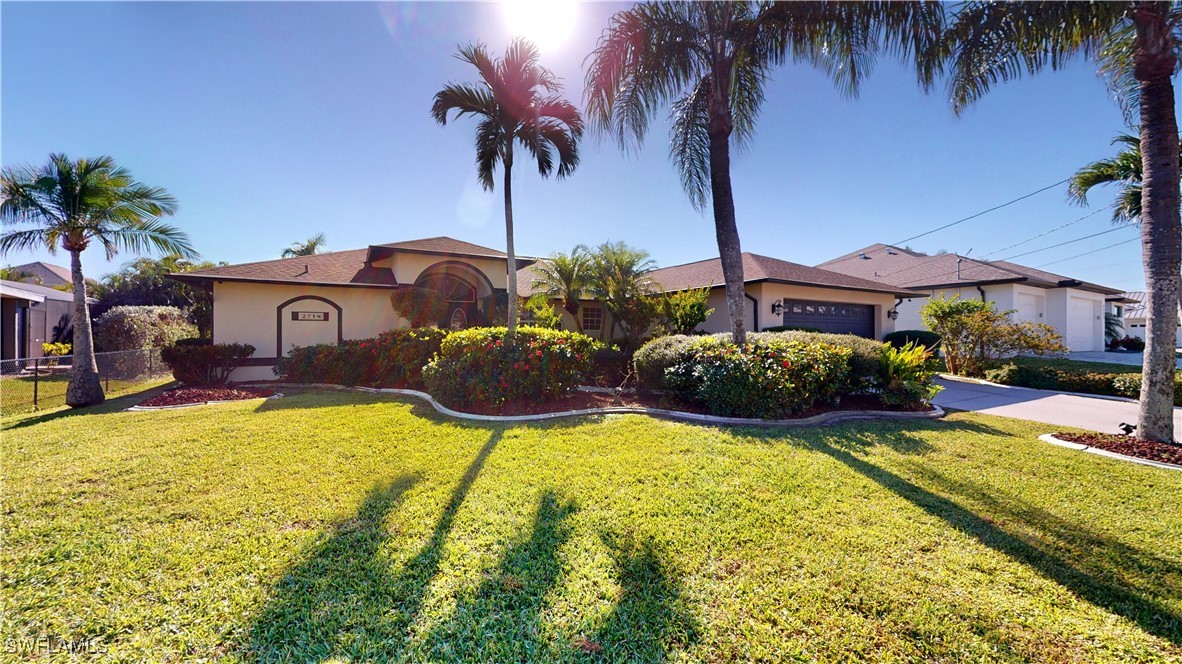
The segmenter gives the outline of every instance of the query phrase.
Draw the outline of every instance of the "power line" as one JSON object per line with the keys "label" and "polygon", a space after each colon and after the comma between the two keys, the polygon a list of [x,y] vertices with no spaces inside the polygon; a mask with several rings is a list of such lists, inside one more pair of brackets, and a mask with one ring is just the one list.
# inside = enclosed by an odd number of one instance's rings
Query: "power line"
{"label": "power line", "polygon": [[1003,208],[1068,182],[1070,177],[1060,181],[1004,203],[944,225],[897,242],[894,246],[898,246],[910,241],[951,227],[981,216],[993,211]]}
{"label": "power line", "polygon": [[1108,208],[1100,208],[1092,212],[1067,223],[1003,248],[982,255],[982,257],[993,255],[1022,245],[1076,224],[1102,212],[1106,212]]}
{"label": "power line", "polygon": [[1141,238],[1137,237],[1098,249],[1062,259],[1043,264],[1036,267],[1040,268],[1071,260],[1073,259],[1111,249],[1122,245],[1141,240]]}
{"label": "power line", "polygon": [[1006,261],[1021,257],[1074,243],[1121,230],[1131,228],[1131,226],[1119,226],[1114,228],[1060,243],[1018,254],[1002,259],[996,259]]}

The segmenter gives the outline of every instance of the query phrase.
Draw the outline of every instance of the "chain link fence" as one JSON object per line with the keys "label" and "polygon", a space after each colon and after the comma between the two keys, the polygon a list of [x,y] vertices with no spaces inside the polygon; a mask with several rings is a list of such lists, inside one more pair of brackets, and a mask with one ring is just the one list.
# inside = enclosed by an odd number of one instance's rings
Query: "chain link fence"
{"label": "chain link fence", "polygon": [[[0,361],[0,414],[5,416],[65,405],[65,395],[72,363],[72,356],[47,356],[38,358],[25,358]],[[127,392],[147,381],[163,379],[171,375],[167,366],[161,361],[160,348],[99,353],[95,354],[98,372],[105,393],[109,396]]]}

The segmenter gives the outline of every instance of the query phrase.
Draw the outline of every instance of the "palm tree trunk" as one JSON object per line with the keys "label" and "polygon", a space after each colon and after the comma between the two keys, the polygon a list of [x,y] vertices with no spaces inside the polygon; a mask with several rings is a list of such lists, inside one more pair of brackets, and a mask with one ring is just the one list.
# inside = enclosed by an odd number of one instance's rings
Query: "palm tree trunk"
{"label": "palm tree trunk", "polygon": [[746,340],[745,317],[745,290],[741,248],[737,226],[730,174],[729,135],[711,132],[710,145],[711,192],[717,241],[726,290],[726,296],[732,327],[733,341],[738,344],[744,344]]}
{"label": "palm tree trunk", "polygon": [[1142,243],[1147,295],[1147,326],[1139,409],[1138,436],[1148,440],[1174,442],[1173,411],[1176,336],[1180,282],[1182,278],[1182,223],[1179,211],[1179,139],[1171,77],[1176,63],[1173,53],[1174,45],[1166,19],[1167,9],[1152,3],[1143,3],[1134,10],[1134,21],[1137,31],[1137,49],[1135,59],[1135,75],[1140,84],[1141,145],[1143,173],[1142,192]]}
{"label": "palm tree trunk", "polygon": [[71,370],[71,374],[66,393],[66,404],[72,407],[81,407],[102,403],[105,399],[97,369],[93,346],[92,329],[86,297],[86,288],[81,266],[81,250],[70,250],[74,305],[73,322],[74,329]]}
{"label": "palm tree trunk", "polygon": [[508,143],[504,158],[504,194],[507,266],[508,270],[507,279],[508,304],[507,309],[507,336],[513,336],[516,332],[519,305],[517,292],[512,203],[511,186],[512,152],[512,144]]}

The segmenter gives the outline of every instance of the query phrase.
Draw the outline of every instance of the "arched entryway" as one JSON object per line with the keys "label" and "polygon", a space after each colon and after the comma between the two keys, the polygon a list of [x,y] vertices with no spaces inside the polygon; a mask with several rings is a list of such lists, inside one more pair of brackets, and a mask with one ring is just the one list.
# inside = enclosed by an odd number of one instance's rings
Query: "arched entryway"
{"label": "arched entryway", "polygon": [[472,266],[459,261],[445,261],[431,266],[422,272],[415,283],[415,287],[430,289],[440,293],[448,304],[445,314],[438,323],[440,328],[461,329],[478,324],[483,320],[480,303],[494,292],[488,277]]}

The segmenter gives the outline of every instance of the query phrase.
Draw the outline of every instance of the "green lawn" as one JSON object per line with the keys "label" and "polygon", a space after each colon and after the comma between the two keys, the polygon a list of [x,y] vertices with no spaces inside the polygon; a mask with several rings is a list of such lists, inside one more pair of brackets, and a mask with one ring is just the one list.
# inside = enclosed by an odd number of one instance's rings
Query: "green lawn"
{"label": "green lawn", "polygon": [[[34,378],[30,376],[0,378],[0,417],[6,418],[29,413],[35,410],[43,411],[56,409],[65,405],[65,393],[69,378],[68,373],[56,373],[36,377],[36,408],[34,408]],[[172,381],[172,377],[168,375],[145,380],[141,379],[134,380],[108,379],[103,382],[105,393],[111,396],[123,394],[152,386],[161,385]]]}
{"label": "green lawn", "polygon": [[444,420],[422,406],[378,395],[308,392],[276,400],[161,412],[125,413],[113,402],[93,414],[61,413],[8,421],[2,434],[3,525],[1,629],[6,638],[89,639],[112,659],[164,661],[546,661],[1161,661],[1182,659],[1182,475],[1056,448],[1034,440],[1044,427],[968,413],[922,423],[859,423],[807,431],[709,428],[633,416],[587,418],[543,425],[491,426]]}

